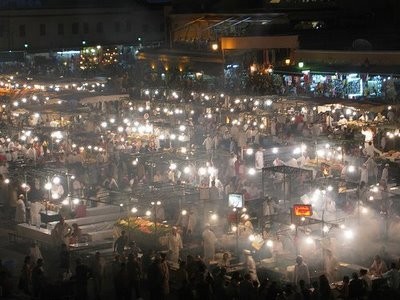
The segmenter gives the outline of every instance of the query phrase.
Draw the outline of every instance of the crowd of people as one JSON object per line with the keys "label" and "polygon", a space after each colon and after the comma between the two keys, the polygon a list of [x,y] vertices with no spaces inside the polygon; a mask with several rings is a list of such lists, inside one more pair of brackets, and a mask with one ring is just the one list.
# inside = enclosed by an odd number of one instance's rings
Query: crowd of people
{"label": "crowd of people", "polygon": [[[83,261],[80,257],[72,261],[72,256],[65,244],[62,245],[54,266],[49,265],[50,260],[43,257],[37,244],[33,243],[29,249],[29,255],[25,257],[18,282],[18,289],[35,299],[133,299],[195,299],[219,299],[256,300],[299,299],[303,300],[348,299],[398,299],[400,276],[397,262],[391,262],[388,268],[384,259],[376,255],[369,269],[361,269],[348,275],[344,275],[341,281],[332,282],[327,274],[312,275],[302,256],[297,256],[292,281],[282,281],[268,278],[266,269],[257,268],[249,250],[243,252],[245,259],[245,269],[241,272],[228,272],[227,266],[223,266],[223,260],[216,266],[211,267],[206,261],[199,256],[187,255],[186,259],[179,259],[178,267],[171,269],[165,252],[142,254],[140,249],[133,243],[116,253],[112,261],[108,261],[98,251],[89,260]],[[9,272],[2,264],[0,274],[3,297],[9,297],[12,286]],[[57,281],[51,278],[51,274],[57,274]],[[338,266],[337,260],[334,264]]]}

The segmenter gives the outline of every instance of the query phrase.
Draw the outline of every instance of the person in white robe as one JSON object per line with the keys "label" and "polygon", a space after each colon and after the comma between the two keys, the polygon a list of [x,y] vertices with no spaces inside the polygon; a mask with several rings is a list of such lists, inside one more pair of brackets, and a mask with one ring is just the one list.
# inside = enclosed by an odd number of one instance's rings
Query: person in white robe
{"label": "person in white robe", "polygon": [[210,228],[210,224],[206,224],[205,229],[202,234],[204,251],[204,260],[207,262],[214,259],[215,253],[215,247],[217,240],[217,239],[214,233]]}
{"label": "person in white robe", "polygon": [[180,251],[183,247],[181,236],[178,231],[176,227],[172,227],[172,231],[168,236],[167,242],[167,246],[169,254],[169,260],[175,263],[178,263]]}
{"label": "person in white robe", "polygon": [[197,218],[196,213],[192,210],[190,210],[188,215],[187,222],[186,234],[189,236],[193,235],[195,228],[197,224]]}
{"label": "person in white robe", "polygon": [[368,143],[363,150],[363,152],[366,156],[373,157],[375,156],[375,152],[376,153],[381,156],[382,154],[382,152],[373,145],[372,141],[369,141]]}
{"label": "person in white robe", "polygon": [[364,183],[368,184],[368,179],[369,177],[368,172],[367,165],[364,163],[361,168],[360,171],[360,183],[362,182],[366,182]]}
{"label": "person in white robe", "polygon": [[35,148],[34,148],[32,144],[27,151],[26,153],[26,157],[31,160],[34,161],[36,161],[37,157],[37,153]]}
{"label": "person in white robe", "polygon": [[325,273],[329,281],[330,282],[334,282],[338,280],[338,272],[339,264],[337,260],[333,255],[331,250],[327,249],[326,248],[324,255],[324,263]]}
{"label": "person in white robe", "polygon": [[333,120],[334,122],[333,118],[329,112],[326,117],[326,127],[329,128],[333,128]]}
{"label": "person in white robe", "polygon": [[248,250],[244,250],[245,259],[244,264],[246,271],[246,272],[250,274],[251,278],[252,281],[259,282],[257,274],[256,265],[254,258],[252,256],[250,251]]}
{"label": "person in white robe", "polygon": [[364,135],[364,143],[365,147],[368,147],[369,143],[369,142],[373,142],[373,138],[374,134],[372,130],[368,128],[363,128],[361,131],[362,135]]}
{"label": "person in white robe", "polygon": [[307,264],[304,263],[303,258],[301,255],[298,255],[296,259],[296,264],[294,270],[294,276],[293,280],[295,285],[298,285],[300,281],[300,280],[304,280],[305,283],[308,288],[310,285],[310,275],[309,270]]}
{"label": "person in white robe", "polygon": [[64,218],[61,218],[60,220],[55,226],[51,233],[55,243],[55,245],[59,246],[61,244],[69,245],[69,239],[72,232],[72,228],[66,223]]}
{"label": "person in white robe", "polygon": [[255,156],[255,168],[259,170],[263,168],[264,166],[264,157],[263,150],[261,147],[256,151]]}
{"label": "person in white robe", "polygon": [[43,257],[41,253],[41,251],[37,243],[35,242],[33,242],[30,246],[28,252],[28,257],[29,255],[31,257],[31,261],[35,264],[37,263],[38,259],[43,259]]}
{"label": "person in white robe", "polygon": [[24,200],[24,197],[21,193],[21,196],[20,194],[16,203],[16,207],[15,220],[17,223],[25,223],[26,221],[26,208]]}
{"label": "person in white robe", "polygon": [[389,164],[385,164],[385,166],[383,170],[382,169],[381,180],[379,181],[383,182],[382,181],[386,183],[386,184],[388,183],[389,173]]}
{"label": "person in white robe", "polygon": [[156,205],[155,208],[155,216],[157,220],[157,221],[161,221],[161,222],[165,220],[165,210],[163,205],[162,204],[160,205]]}
{"label": "person in white robe", "polygon": [[44,210],[45,209],[42,203],[38,201],[34,201],[36,202],[32,202],[30,206],[30,211],[31,225],[35,226],[40,227],[41,223],[41,217],[40,212]]}

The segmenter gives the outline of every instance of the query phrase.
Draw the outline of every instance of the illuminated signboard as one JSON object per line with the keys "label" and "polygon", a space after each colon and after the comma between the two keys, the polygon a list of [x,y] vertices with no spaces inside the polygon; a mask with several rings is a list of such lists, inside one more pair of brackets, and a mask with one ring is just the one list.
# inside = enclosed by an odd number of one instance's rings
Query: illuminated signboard
{"label": "illuminated signboard", "polygon": [[293,204],[293,215],[299,217],[308,217],[312,216],[313,212],[312,211],[312,206],[310,205],[299,204],[295,204],[294,206]]}

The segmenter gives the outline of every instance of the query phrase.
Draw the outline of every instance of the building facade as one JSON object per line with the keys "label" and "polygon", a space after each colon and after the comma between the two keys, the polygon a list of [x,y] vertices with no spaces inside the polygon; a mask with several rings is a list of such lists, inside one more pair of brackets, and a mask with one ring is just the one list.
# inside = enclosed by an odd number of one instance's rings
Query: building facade
{"label": "building facade", "polygon": [[164,13],[163,9],[150,9],[144,6],[135,4],[127,7],[53,8],[11,9],[0,9],[0,51],[16,51],[25,50],[35,52],[45,50],[71,49],[81,47],[85,45],[133,45],[157,43],[165,39]]}

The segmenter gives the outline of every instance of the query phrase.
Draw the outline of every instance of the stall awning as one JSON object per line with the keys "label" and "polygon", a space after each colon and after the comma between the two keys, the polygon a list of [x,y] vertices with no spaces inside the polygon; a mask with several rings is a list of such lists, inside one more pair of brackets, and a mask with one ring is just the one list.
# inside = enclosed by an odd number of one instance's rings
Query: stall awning
{"label": "stall awning", "polygon": [[223,60],[222,56],[218,53],[214,53],[195,51],[174,50],[170,49],[144,49],[138,53],[137,58],[142,60],[159,61],[165,63],[183,63],[183,64],[191,62],[209,63],[213,63],[222,64]]}
{"label": "stall awning", "polygon": [[285,36],[259,36],[237,37],[221,37],[221,48],[224,50],[249,49],[295,49],[299,47],[298,36],[296,35],[289,35]]}
{"label": "stall awning", "polygon": [[118,101],[129,98],[129,94],[119,94],[115,95],[105,95],[100,96],[86,97],[80,100],[80,103],[83,104],[87,104],[103,102]]}
{"label": "stall awning", "polygon": [[280,173],[292,175],[293,174],[298,175],[296,174],[309,173],[312,175],[312,171],[307,169],[299,168],[283,165],[282,166],[278,166],[266,167],[262,169],[263,173],[266,172]]}

